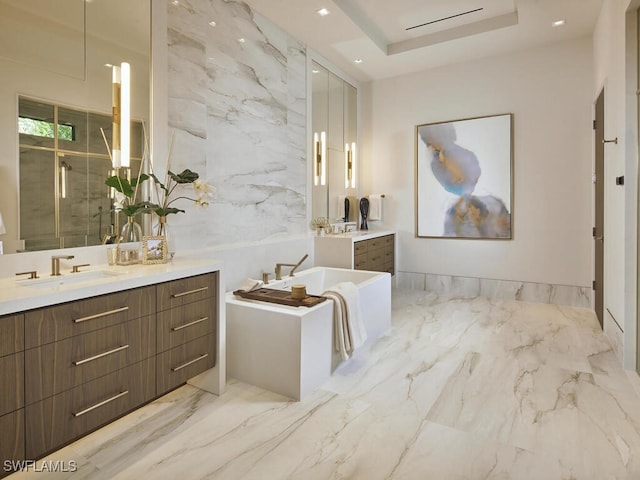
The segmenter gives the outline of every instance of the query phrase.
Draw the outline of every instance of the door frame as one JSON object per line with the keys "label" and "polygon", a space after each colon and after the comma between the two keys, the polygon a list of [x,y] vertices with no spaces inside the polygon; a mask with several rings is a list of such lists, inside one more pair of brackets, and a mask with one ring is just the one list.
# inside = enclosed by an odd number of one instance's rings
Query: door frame
{"label": "door frame", "polygon": [[605,102],[605,90],[603,86],[594,103],[594,191],[594,226],[592,231],[594,242],[594,280],[593,284],[594,298],[594,308],[601,328],[603,328],[604,312],[604,175],[604,136],[605,112],[604,108]]}

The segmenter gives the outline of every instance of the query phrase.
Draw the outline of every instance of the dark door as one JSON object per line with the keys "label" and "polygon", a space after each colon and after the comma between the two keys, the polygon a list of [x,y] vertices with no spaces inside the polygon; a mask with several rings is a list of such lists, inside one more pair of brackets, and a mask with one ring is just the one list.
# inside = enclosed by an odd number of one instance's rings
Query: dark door
{"label": "dark door", "polygon": [[604,277],[603,272],[604,254],[604,250],[603,246],[604,242],[604,88],[596,99],[595,112],[595,224],[593,232],[595,246],[595,280],[594,285],[595,309],[601,328],[603,325],[603,297]]}

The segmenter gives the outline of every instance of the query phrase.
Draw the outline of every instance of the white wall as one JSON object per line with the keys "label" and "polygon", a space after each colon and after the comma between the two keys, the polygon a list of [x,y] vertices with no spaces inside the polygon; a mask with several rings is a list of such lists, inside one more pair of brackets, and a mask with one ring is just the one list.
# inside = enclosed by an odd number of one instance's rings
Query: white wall
{"label": "white wall", "polygon": [[[474,61],[375,82],[369,85],[364,97],[364,111],[371,114],[371,124],[364,123],[364,152],[363,179],[367,191],[386,193],[385,208],[385,225],[399,232],[398,270],[403,271],[581,286],[590,286],[592,275],[591,231],[592,100],[593,82],[591,38],[585,38],[524,52]],[[415,238],[414,173],[414,127],[420,124],[503,113],[514,113],[514,201],[513,212],[514,238],[510,241],[464,240]]]}
{"label": "white wall", "polygon": [[[593,98],[604,88],[605,94],[605,139],[618,138],[618,145],[608,144],[605,150],[605,284],[604,295],[605,317],[605,331],[607,331],[607,322],[615,321],[623,331],[624,366],[628,368],[636,368],[637,296],[637,174],[638,170],[637,85],[637,53],[636,10],[640,2],[625,0],[605,0],[594,33],[594,70],[595,74]],[[625,187],[615,186],[615,177],[625,175]],[[616,327],[609,330],[615,335]]]}

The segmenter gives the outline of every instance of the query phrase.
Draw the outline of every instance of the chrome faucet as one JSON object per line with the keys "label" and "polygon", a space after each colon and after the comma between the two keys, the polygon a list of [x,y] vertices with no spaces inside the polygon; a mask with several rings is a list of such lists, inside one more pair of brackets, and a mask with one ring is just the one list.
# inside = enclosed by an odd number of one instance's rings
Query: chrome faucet
{"label": "chrome faucet", "polygon": [[60,272],[60,260],[63,259],[72,259],[75,257],[72,255],[60,255],[56,256],[52,256],[52,269],[51,276],[57,276],[61,275]]}
{"label": "chrome faucet", "polygon": [[297,264],[277,263],[275,268],[276,280],[281,280],[282,278],[282,267],[285,266],[289,266],[293,267],[289,273],[289,275],[293,277],[295,272],[300,266],[308,256],[308,254],[305,254],[302,258]]}

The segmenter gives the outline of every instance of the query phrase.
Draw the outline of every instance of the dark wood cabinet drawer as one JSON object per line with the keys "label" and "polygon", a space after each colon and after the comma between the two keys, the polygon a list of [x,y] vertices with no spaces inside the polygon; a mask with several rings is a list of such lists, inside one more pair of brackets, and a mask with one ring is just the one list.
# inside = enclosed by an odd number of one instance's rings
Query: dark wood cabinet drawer
{"label": "dark wood cabinet drawer", "polygon": [[362,254],[367,252],[368,244],[367,246],[367,241],[357,241],[359,242],[354,242],[354,255]]}
{"label": "dark wood cabinet drawer", "polygon": [[154,313],[155,309],[155,286],[152,286],[90,298],[25,313],[25,330],[28,334],[25,340],[27,349],[120,323]]}
{"label": "dark wood cabinet drawer", "polygon": [[374,269],[378,267],[381,267],[384,262],[385,255],[383,249],[376,249],[367,253],[368,257],[367,262],[370,269]]}
{"label": "dark wood cabinet drawer", "polygon": [[354,268],[360,270],[365,270],[367,265],[367,255],[368,254],[365,253],[357,255],[354,258]]}
{"label": "dark wood cabinet drawer", "polygon": [[374,249],[378,249],[383,247],[385,246],[385,242],[384,237],[380,237],[378,238],[374,238],[367,241],[368,245],[368,250],[370,251]]}
{"label": "dark wood cabinet drawer", "polygon": [[0,358],[0,416],[23,407],[24,405],[24,352],[22,352]]}
{"label": "dark wood cabinet drawer", "polygon": [[172,308],[178,307],[211,297],[216,297],[217,289],[217,273],[210,273],[168,282],[157,285],[157,311],[161,311]]}
{"label": "dark wood cabinet drawer", "polygon": [[179,346],[158,355],[157,372],[157,394],[161,395],[178,386],[184,383],[189,379],[215,366],[216,346],[216,335],[210,334]]}
{"label": "dark wood cabinet drawer", "polygon": [[179,345],[211,333],[215,333],[216,320],[217,316],[217,309],[215,298],[211,298],[188,304],[183,307],[163,311],[158,313],[158,318],[157,351],[162,352]]}
{"label": "dark wood cabinet drawer", "polygon": [[77,387],[73,389],[26,407],[26,454],[28,458],[37,458],[86,433],[128,412],[155,397],[155,360],[149,359]]}
{"label": "dark wood cabinet drawer", "polygon": [[134,320],[32,349],[25,351],[25,361],[29,367],[25,375],[25,392],[27,405],[33,403],[107,374],[136,363],[155,355],[156,341],[156,329],[155,316],[146,316]]}
{"label": "dark wood cabinet drawer", "polygon": [[17,462],[25,459],[24,411],[24,408],[0,417],[0,460],[3,464],[0,468],[0,478],[9,474],[10,472],[5,470],[5,461],[13,461]]}
{"label": "dark wood cabinet drawer", "polygon": [[394,263],[395,235],[391,234],[366,240],[362,240],[354,243],[354,269],[361,270],[388,272],[394,275],[395,271]]}
{"label": "dark wood cabinet drawer", "polygon": [[0,317],[0,357],[18,352],[24,350],[24,317],[23,313],[18,315],[4,316]]}

